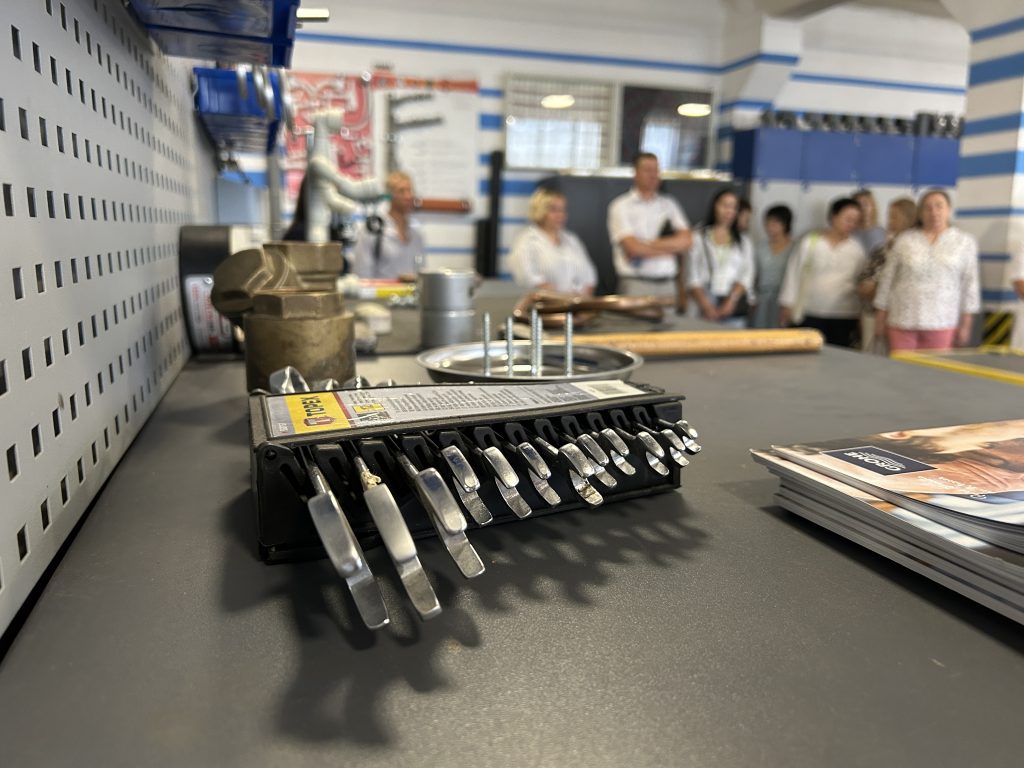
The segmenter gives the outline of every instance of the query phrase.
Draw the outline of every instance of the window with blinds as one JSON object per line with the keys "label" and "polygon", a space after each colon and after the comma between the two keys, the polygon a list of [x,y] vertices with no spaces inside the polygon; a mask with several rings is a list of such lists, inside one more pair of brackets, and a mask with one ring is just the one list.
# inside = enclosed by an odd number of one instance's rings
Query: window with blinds
{"label": "window with blinds", "polygon": [[512,75],[508,79],[505,92],[506,164],[513,168],[558,169],[594,169],[612,164],[612,133],[615,90],[613,84],[608,83]]}

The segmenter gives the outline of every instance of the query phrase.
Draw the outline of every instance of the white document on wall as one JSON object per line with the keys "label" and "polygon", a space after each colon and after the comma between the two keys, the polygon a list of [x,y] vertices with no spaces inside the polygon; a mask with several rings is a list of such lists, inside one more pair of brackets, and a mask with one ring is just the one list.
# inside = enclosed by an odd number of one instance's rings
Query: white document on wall
{"label": "white document on wall", "polygon": [[374,93],[374,125],[377,173],[384,179],[390,171],[400,170],[412,176],[417,196],[423,198],[472,201],[479,178],[477,140],[479,100],[476,90],[455,90],[396,88],[392,89],[376,89]]}

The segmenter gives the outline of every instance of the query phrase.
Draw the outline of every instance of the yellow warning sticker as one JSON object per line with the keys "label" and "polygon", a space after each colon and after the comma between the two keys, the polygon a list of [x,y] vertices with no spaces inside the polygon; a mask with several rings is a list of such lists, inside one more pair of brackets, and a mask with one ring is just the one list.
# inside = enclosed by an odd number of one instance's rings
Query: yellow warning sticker
{"label": "yellow warning sticker", "polygon": [[287,408],[287,414],[291,429],[286,433],[295,434],[305,434],[349,428],[351,423],[342,404],[334,392],[319,392],[288,395],[282,398]]}

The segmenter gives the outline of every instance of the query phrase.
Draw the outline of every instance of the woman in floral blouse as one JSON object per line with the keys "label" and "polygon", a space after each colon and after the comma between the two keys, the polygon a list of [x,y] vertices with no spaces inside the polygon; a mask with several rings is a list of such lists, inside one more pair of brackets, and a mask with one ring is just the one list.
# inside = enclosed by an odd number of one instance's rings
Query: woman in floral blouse
{"label": "woman in floral blouse", "polygon": [[961,346],[969,344],[973,317],[980,309],[980,297],[977,243],[971,236],[950,224],[952,209],[948,194],[939,188],[924,193],[919,205],[919,227],[905,232],[895,240],[879,280],[874,302],[876,310],[876,335],[886,335],[891,351],[922,349],[949,349],[956,343]]}

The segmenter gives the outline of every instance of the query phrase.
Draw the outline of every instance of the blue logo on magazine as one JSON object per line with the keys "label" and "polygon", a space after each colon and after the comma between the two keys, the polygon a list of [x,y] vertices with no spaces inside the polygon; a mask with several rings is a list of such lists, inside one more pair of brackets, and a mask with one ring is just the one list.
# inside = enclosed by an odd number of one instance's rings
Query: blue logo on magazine
{"label": "blue logo on magazine", "polygon": [[872,446],[862,446],[853,448],[824,452],[825,454],[861,467],[880,475],[889,476],[935,469],[934,467],[894,453]]}

